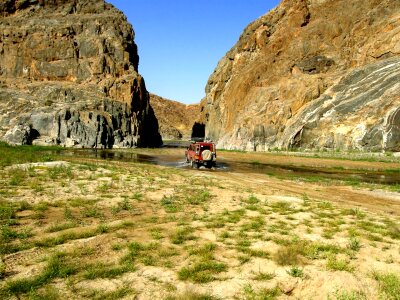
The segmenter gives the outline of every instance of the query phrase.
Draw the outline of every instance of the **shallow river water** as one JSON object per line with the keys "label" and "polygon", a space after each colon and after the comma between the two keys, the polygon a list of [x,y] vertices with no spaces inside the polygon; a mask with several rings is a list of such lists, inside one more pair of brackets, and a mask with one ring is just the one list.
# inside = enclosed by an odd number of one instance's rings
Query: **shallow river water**
{"label": "shallow river water", "polygon": [[[398,172],[391,173],[380,171],[350,170],[344,169],[324,168],[308,166],[301,166],[278,164],[268,164],[256,162],[241,162],[224,159],[219,156],[217,166],[212,169],[208,169],[201,167],[199,171],[220,172],[251,173],[258,173],[285,179],[311,181],[318,181],[341,180],[349,182],[350,184],[367,183],[373,183],[391,185],[400,184],[400,176]],[[189,164],[184,161],[184,148],[181,155],[160,151],[156,154],[141,154],[123,150],[98,150],[81,149],[77,150],[67,150],[56,153],[62,156],[71,156],[93,158],[115,161],[147,163],[180,168],[190,168]]]}

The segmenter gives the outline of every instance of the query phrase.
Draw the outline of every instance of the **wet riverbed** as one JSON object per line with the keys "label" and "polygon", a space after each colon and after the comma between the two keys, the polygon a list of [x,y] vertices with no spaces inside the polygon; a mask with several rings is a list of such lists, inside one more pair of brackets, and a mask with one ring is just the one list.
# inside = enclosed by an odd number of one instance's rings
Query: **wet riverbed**
{"label": "wet riverbed", "polygon": [[[218,158],[218,162],[216,167],[212,169],[207,169],[203,167],[198,171],[221,172],[250,173],[259,173],[284,179],[288,179],[311,182],[327,182],[333,180],[340,180],[356,185],[359,183],[373,183],[391,185],[400,184],[400,173],[392,170],[389,172],[381,171],[351,170],[339,167],[337,168],[325,168],[310,166],[304,166],[277,164],[271,164],[256,162],[242,162],[226,159],[221,154]],[[115,161],[146,163],[173,167],[190,169],[189,164],[185,162],[184,153],[184,149],[175,152],[172,154],[167,151],[163,152],[161,149],[158,153],[145,154],[124,150],[96,150],[81,149],[77,150],[67,150],[56,153],[62,156],[69,156],[93,158]]]}

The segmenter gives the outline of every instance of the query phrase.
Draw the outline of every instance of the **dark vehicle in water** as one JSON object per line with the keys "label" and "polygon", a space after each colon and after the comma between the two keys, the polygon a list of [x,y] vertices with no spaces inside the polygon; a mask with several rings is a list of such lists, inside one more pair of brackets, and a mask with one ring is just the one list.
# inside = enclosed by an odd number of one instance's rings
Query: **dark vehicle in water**
{"label": "dark vehicle in water", "polygon": [[187,149],[185,153],[186,162],[190,163],[192,168],[198,168],[203,165],[208,168],[215,167],[216,163],[216,158],[217,156],[215,144],[213,142],[203,141],[199,142],[194,140]]}

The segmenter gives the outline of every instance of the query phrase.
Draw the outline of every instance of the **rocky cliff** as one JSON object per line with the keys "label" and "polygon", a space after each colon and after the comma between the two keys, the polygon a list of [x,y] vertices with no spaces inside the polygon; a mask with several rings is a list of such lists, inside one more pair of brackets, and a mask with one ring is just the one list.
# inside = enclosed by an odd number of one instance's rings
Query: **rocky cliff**
{"label": "rocky cliff", "polygon": [[400,152],[400,1],[384,0],[283,0],[279,6],[251,24],[245,29],[238,42],[222,59],[208,81],[206,88],[206,96],[202,101],[203,120],[206,124],[206,135],[218,141],[218,146],[230,149],[265,150],[274,148],[388,150]]}
{"label": "rocky cliff", "polygon": [[160,133],[163,140],[181,140],[179,139],[187,140],[191,138],[192,128],[200,113],[200,108],[198,104],[188,105],[175,101],[163,98],[153,94],[150,94],[150,100],[160,127]]}
{"label": "rocky cliff", "polygon": [[58,144],[70,146],[101,148],[145,146],[158,146],[162,143],[158,130],[158,124],[149,102],[149,96],[143,79],[138,73],[139,58],[134,40],[134,31],[124,15],[110,4],[96,0],[1,0],[0,8],[0,137],[10,143],[23,144]]}

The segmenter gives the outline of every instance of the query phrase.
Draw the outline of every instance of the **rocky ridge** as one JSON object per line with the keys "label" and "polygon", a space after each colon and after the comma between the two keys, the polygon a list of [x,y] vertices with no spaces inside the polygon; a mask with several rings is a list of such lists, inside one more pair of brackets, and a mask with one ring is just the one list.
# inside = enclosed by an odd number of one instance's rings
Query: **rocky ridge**
{"label": "rocky ridge", "polygon": [[206,135],[218,142],[218,147],[262,151],[274,148],[287,149],[355,149],[373,151],[377,150],[400,151],[400,2],[389,0],[298,0],[283,0],[278,7],[256,20],[245,29],[238,42],[222,59],[208,81],[206,88],[206,97],[201,101],[202,119],[206,126]]}
{"label": "rocky ridge", "polygon": [[158,124],[150,103],[144,80],[138,73],[139,59],[132,26],[128,23],[125,16],[110,4],[94,0],[7,0],[0,2],[0,137],[7,142],[18,144],[57,144],[69,146],[99,148],[147,146],[159,146],[162,142],[158,130]]}
{"label": "rocky ridge", "polygon": [[150,100],[160,127],[160,133],[163,140],[179,140],[181,139],[186,140],[191,138],[192,128],[200,113],[200,108],[198,104],[186,105],[182,103],[164,98],[150,93]]}

